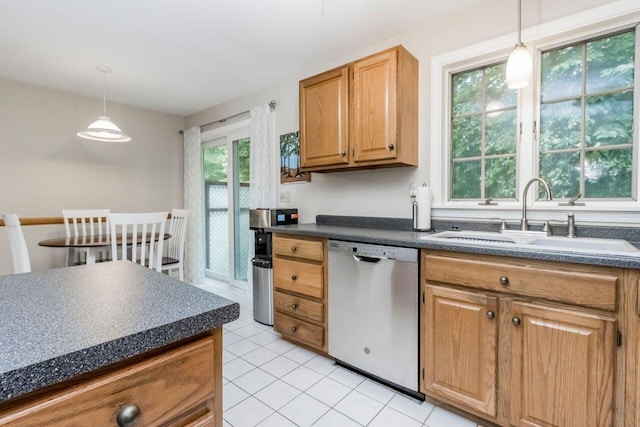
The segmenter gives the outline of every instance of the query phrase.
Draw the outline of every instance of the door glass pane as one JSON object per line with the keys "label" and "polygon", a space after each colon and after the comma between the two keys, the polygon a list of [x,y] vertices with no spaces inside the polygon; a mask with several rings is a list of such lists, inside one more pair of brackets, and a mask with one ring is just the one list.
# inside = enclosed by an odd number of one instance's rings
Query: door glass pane
{"label": "door glass pane", "polygon": [[229,276],[229,209],[228,202],[229,198],[227,161],[227,145],[219,145],[214,147],[203,149],[204,161],[203,170],[205,186],[206,232],[207,240],[206,269],[216,274],[227,277]]}
{"label": "door glass pane", "polygon": [[249,177],[250,165],[250,142],[249,138],[233,141],[234,159],[234,236],[234,279],[242,281],[247,281],[247,276],[251,235],[249,227],[250,175]]}

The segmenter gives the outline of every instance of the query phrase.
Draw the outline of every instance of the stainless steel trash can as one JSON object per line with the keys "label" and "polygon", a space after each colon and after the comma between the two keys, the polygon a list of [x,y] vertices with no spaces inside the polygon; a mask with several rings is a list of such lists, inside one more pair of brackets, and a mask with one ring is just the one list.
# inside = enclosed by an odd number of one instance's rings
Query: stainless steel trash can
{"label": "stainless steel trash can", "polygon": [[273,326],[273,272],[271,259],[252,258],[253,284],[253,314],[256,321],[266,325]]}

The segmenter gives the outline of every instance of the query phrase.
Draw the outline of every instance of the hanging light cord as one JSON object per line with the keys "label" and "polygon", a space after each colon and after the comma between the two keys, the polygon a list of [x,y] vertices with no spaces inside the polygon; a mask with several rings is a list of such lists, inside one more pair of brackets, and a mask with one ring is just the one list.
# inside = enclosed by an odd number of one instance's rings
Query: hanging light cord
{"label": "hanging light cord", "polygon": [[103,104],[104,116],[107,116],[106,97],[106,73],[105,71],[101,71],[103,72]]}
{"label": "hanging light cord", "polygon": [[521,45],[523,44],[521,38],[521,0],[518,0],[518,41],[517,45]]}

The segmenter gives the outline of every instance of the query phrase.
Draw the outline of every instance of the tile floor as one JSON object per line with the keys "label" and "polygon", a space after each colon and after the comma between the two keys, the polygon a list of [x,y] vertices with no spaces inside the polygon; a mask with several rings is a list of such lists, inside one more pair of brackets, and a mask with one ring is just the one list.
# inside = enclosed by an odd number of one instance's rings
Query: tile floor
{"label": "tile floor", "polygon": [[416,401],[334,364],[332,360],[283,340],[272,329],[253,320],[251,298],[246,292],[209,280],[202,288],[240,303],[241,308],[240,319],[224,326],[223,345],[223,415],[225,427],[281,427],[300,426],[329,427],[477,427],[475,423],[429,403]]}

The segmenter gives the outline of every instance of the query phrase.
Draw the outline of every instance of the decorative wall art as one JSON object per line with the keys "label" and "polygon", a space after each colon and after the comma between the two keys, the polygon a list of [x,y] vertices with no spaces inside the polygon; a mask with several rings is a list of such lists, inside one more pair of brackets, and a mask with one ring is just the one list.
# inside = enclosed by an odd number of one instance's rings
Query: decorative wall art
{"label": "decorative wall art", "polygon": [[299,131],[280,135],[280,160],[281,158],[280,179],[280,183],[311,182],[311,177],[310,172],[300,172],[300,144]]}

